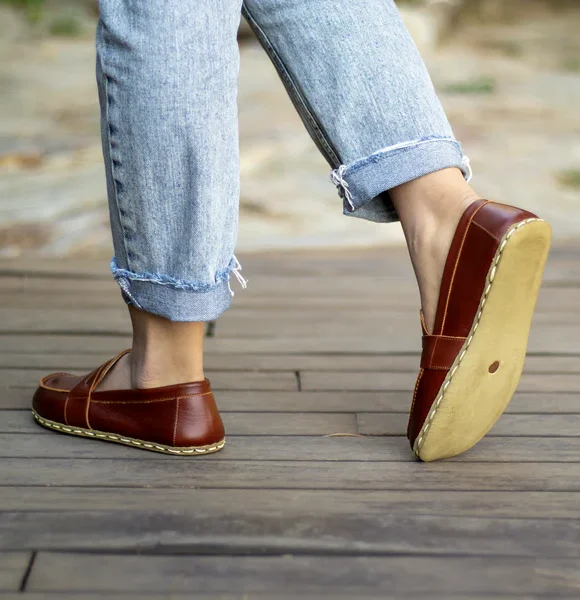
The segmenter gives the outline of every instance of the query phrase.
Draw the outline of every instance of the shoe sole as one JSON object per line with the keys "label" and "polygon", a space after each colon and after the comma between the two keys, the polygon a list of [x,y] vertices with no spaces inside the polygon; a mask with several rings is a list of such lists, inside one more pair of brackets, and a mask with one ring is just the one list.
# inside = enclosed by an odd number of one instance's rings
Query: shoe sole
{"label": "shoe sole", "polygon": [[505,410],[518,384],[523,368],[532,318],[550,245],[551,227],[542,219],[529,219],[512,226],[503,237],[490,267],[476,317],[468,337],[452,366],[414,443],[413,450],[418,458],[426,462],[452,457],[465,452],[483,438]]}
{"label": "shoe sole", "polygon": [[120,444],[149,451],[173,455],[196,456],[213,453],[222,449],[225,444],[225,438],[216,444],[199,446],[183,447],[177,447],[164,445],[96,430],[90,430],[85,428],[69,426],[43,418],[35,410],[31,410],[35,419],[40,425],[49,429],[71,435],[101,440]]}

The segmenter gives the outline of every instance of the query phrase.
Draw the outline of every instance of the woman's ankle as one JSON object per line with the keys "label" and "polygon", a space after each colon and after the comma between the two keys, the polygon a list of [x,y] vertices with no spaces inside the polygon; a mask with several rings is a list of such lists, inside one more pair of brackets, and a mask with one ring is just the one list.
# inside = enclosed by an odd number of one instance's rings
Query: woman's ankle
{"label": "woman's ankle", "polygon": [[173,322],[158,316],[138,310],[130,306],[129,310],[133,327],[133,343],[131,352],[121,358],[99,385],[98,391],[125,389],[146,389],[204,380],[203,361],[203,342],[206,323],[183,323]]}
{"label": "woman's ankle", "polygon": [[133,344],[130,358],[132,386],[136,388],[148,388],[204,380],[203,364],[203,344],[205,329],[205,322],[172,322],[162,317],[129,307],[133,329]]}
{"label": "woman's ankle", "polygon": [[420,178],[391,190],[391,197],[400,217],[410,256],[417,279],[421,298],[422,307],[429,330],[433,327],[441,280],[448,252],[459,220],[470,204],[480,198],[467,183],[458,169],[446,169]]}

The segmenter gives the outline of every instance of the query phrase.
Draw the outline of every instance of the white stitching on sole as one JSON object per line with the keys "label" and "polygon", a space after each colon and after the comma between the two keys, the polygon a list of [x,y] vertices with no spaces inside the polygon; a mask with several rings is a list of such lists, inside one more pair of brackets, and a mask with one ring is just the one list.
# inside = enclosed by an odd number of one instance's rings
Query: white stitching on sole
{"label": "white stitching on sole", "polygon": [[72,433],[79,436],[93,436],[103,439],[107,439],[126,444],[132,444],[150,449],[155,449],[164,453],[190,455],[197,453],[202,454],[215,452],[222,449],[225,445],[225,439],[212,446],[204,447],[196,447],[185,450],[181,450],[166,446],[145,443],[131,438],[123,438],[113,435],[101,433],[95,433],[76,429],[66,428],[48,420],[43,419],[33,410],[33,415],[36,421],[45,427]]}
{"label": "white stitching on sole", "polygon": [[426,435],[432,423],[434,417],[444,397],[444,394],[464,357],[473,339],[473,336],[478,326],[482,316],[484,306],[492,286],[501,257],[509,239],[516,230],[525,225],[532,222],[543,222],[543,219],[531,218],[520,222],[512,227],[507,233],[496,254],[494,262],[487,277],[487,285],[479,305],[476,318],[464,347],[461,352],[458,360],[452,371],[448,374],[448,378],[440,390],[436,399],[420,431],[413,449],[414,454],[419,458],[420,451],[425,441]]}

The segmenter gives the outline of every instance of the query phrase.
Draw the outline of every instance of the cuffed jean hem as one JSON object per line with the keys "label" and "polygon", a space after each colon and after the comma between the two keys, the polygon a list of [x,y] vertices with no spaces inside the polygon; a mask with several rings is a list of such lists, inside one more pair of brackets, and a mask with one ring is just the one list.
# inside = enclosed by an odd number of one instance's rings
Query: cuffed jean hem
{"label": "cuffed jean hem", "polygon": [[168,276],[145,273],[135,273],[118,267],[115,258],[111,261],[111,270],[117,283],[121,289],[123,297],[126,303],[144,311],[164,317],[172,321],[185,322],[202,322],[214,320],[230,307],[233,295],[229,283],[229,277],[239,266],[235,257],[226,270],[218,274],[215,284],[197,284],[174,279]]}
{"label": "cuffed jean hem", "polygon": [[376,222],[388,222],[399,221],[398,216],[387,192],[394,187],[439,170],[452,167],[459,167],[468,181],[471,175],[468,158],[463,155],[460,144],[453,138],[430,137],[385,148],[347,165],[342,165],[331,173],[331,179],[338,189],[343,201],[343,213],[348,216],[353,216]]}

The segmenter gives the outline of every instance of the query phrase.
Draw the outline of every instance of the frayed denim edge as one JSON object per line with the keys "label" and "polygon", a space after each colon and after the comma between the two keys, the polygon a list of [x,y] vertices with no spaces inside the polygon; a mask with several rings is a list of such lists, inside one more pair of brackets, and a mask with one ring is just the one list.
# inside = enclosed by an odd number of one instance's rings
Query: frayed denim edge
{"label": "frayed denim edge", "polygon": [[203,293],[213,291],[222,283],[229,280],[230,275],[233,271],[236,276],[240,274],[236,272],[241,268],[235,255],[231,260],[227,268],[217,273],[214,284],[198,283],[194,283],[181,280],[162,274],[156,274],[148,272],[135,273],[125,269],[119,268],[115,257],[113,257],[110,263],[110,269],[115,279],[121,288],[131,299],[137,305],[134,299],[129,292],[126,280],[149,282],[161,285],[171,286],[176,289],[184,290]]}

